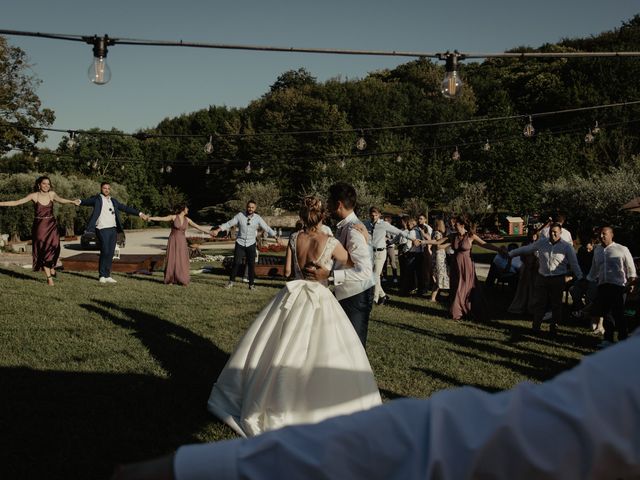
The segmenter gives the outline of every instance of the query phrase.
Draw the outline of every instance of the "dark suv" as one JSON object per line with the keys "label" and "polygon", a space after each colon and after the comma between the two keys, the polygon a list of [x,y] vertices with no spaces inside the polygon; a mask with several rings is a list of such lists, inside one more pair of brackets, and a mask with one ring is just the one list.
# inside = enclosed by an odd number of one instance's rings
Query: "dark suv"
{"label": "dark suv", "polygon": [[[80,241],[82,249],[100,249],[100,243],[95,231],[91,232],[85,231],[81,237]],[[126,237],[124,232],[117,232],[116,242],[119,248],[124,248],[125,246]]]}

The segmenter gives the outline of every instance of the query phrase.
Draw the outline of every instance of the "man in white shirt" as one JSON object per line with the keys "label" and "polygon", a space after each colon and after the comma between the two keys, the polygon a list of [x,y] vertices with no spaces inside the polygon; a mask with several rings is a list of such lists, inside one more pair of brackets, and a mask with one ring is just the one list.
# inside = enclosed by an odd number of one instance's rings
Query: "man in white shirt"
{"label": "man in white shirt", "polygon": [[111,276],[112,263],[116,245],[117,233],[123,231],[123,227],[120,219],[119,212],[122,211],[132,215],[138,215],[146,221],[148,221],[149,216],[134,208],[128,206],[111,197],[110,182],[101,182],[101,193],[89,198],[80,201],[80,206],[93,206],[93,211],[85,231],[95,232],[100,244],[99,269],[99,283],[118,283]]}
{"label": "man in white shirt", "polygon": [[549,218],[548,222],[543,227],[539,232],[539,236],[549,238],[550,234],[550,227],[554,222],[560,224],[561,228],[561,239],[573,245],[573,240],[571,232],[564,227],[564,224],[567,218],[563,215],[559,214],[555,216],[555,220]]}
{"label": "man in white shirt", "polygon": [[237,213],[232,219],[211,230],[211,235],[215,238],[220,231],[228,231],[232,226],[237,226],[238,232],[235,245],[233,265],[229,280],[225,288],[232,288],[235,283],[235,279],[244,259],[248,273],[249,289],[254,291],[255,287],[255,265],[257,252],[256,249],[256,238],[258,228],[262,228],[269,235],[278,238],[277,233],[267,225],[265,221],[256,212],[257,204],[254,200],[249,200],[246,205],[246,211]]}
{"label": "man in white shirt", "polygon": [[247,439],[237,439],[214,443],[183,446],[174,454],[160,459],[118,468],[112,480],[172,479],[183,480],[253,480],[300,479],[399,480],[491,478],[497,480],[530,479],[565,480],[637,479],[640,471],[640,415],[638,407],[640,400],[640,336],[635,334],[627,340],[584,358],[579,365],[541,384],[522,383],[508,391],[490,393],[469,387],[440,391],[428,398],[394,400],[366,411],[333,418],[317,424],[287,427]]}
{"label": "man in white shirt", "polygon": [[353,326],[363,345],[366,346],[369,317],[372,308],[375,282],[372,259],[372,250],[365,237],[355,226],[362,223],[354,212],[357,200],[357,196],[354,187],[346,183],[341,182],[330,186],[327,207],[331,215],[338,220],[335,237],[341,242],[349,254],[353,267],[348,267],[338,262],[334,265],[334,270],[330,271],[315,265],[306,267],[304,271],[305,277],[311,280],[326,280],[335,285],[335,295]]}
{"label": "man in white shirt", "polygon": [[512,257],[537,251],[539,260],[539,270],[534,282],[534,315],[533,328],[534,332],[539,332],[546,309],[547,304],[551,304],[552,317],[549,331],[553,336],[557,331],[557,326],[562,317],[562,298],[565,286],[566,277],[572,273],[579,281],[583,275],[579,266],[573,245],[561,239],[562,225],[555,223],[551,225],[549,238],[543,237],[535,242],[508,252],[508,256]]}
{"label": "man in white shirt", "polygon": [[624,295],[627,289],[633,289],[637,280],[635,265],[628,248],[613,241],[614,235],[612,228],[607,226],[602,228],[600,234],[601,244],[595,248],[591,269],[587,278],[598,283],[595,309],[596,317],[604,317],[604,341],[598,346],[605,347],[614,343],[614,331],[617,327],[619,340],[627,339],[628,333],[627,319],[624,314]]}
{"label": "man in white shirt", "polygon": [[373,302],[383,306],[389,300],[381,285],[381,274],[387,258],[387,235],[391,234],[396,236],[399,235],[409,240],[409,234],[395,227],[382,219],[378,208],[374,206],[369,209],[370,220],[363,222],[371,237],[371,243],[373,248],[374,262],[374,273],[376,281]]}

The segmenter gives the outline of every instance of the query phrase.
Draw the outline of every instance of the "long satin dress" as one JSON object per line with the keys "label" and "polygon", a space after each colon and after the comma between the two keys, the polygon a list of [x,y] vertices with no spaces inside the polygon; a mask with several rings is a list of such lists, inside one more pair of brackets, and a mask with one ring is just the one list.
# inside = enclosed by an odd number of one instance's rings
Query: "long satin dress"
{"label": "long satin dress", "polygon": [[[306,423],[315,423],[334,416],[347,414],[367,409],[380,404],[381,400],[375,379],[364,348],[352,325],[335,297],[324,283],[305,280],[297,261],[296,248],[297,232],[291,236],[294,269],[296,280],[289,282],[261,312],[241,340],[214,385],[208,403],[208,409],[242,436],[252,436],[288,425]],[[330,237],[317,263],[330,270],[332,263],[331,254],[338,240]]]}
{"label": "long satin dress", "polygon": [[171,226],[171,230],[167,244],[165,264],[164,279],[164,284],[172,284],[187,285],[190,283],[189,262],[189,249],[185,233],[188,226],[188,221],[186,217],[180,223],[180,218],[177,214]]}
{"label": "long satin dress", "polygon": [[51,201],[46,206],[36,201],[34,205],[35,214],[32,229],[32,247],[33,271],[40,271],[43,267],[52,268],[56,266],[60,253],[60,240],[57,225],[53,211],[53,202]]}
{"label": "long satin dress", "polygon": [[473,243],[469,236],[465,235],[461,238],[456,235],[453,241],[452,246],[454,253],[454,259],[451,280],[451,291],[455,291],[455,296],[451,305],[451,314],[453,319],[459,320],[471,313],[471,294],[476,285],[476,279],[475,268],[471,256],[471,251]]}

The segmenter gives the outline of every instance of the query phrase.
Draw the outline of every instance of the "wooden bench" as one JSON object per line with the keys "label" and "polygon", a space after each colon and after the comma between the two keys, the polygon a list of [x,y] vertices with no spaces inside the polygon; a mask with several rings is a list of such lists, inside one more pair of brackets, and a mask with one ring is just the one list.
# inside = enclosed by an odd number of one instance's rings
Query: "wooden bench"
{"label": "wooden bench", "polygon": [[[121,254],[119,259],[114,259],[112,265],[112,271],[121,273],[150,272],[161,269],[164,265],[165,255],[159,254],[154,255],[148,254]],[[98,271],[99,253],[83,253],[62,259],[64,270],[69,271]]]}

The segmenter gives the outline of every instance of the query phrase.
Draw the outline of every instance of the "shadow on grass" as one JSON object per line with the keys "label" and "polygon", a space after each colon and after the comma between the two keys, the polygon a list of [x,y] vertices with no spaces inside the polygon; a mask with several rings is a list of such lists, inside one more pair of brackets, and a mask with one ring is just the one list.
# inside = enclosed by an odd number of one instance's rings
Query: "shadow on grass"
{"label": "shadow on grass", "polygon": [[[30,275],[13,270],[10,269],[0,268],[0,275],[4,275],[21,280],[27,280],[46,284],[42,279],[33,275]],[[40,276],[43,274],[38,272]]]}
{"label": "shadow on grass", "polygon": [[3,478],[108,479],[116,464],[167,454],[181,444],[199,442],[195,434],[216,419],[206,411],[206,402],[213,384],[229,356],[209,341],[180,326],[136,309],[124,308],[109,302],[95,302],[81,307],[131,332],[166,371],[168,378],[132,373],[92,373],[57,371],[41,371],[25,368],[0,368],[0,388],[3,398],[2,434],[6,440],[3,446]]}
{"label": "shadow on grass", "polygon": [[432,316],[445,318],[449,316],[448,310],[437,308],[427,303],[426,305],[422,304],[415,304],[402,301],[402,297],[391,297],[391,299],[384,305],[403,310]]}
{"label": "shadow on grass", "polygon": [[435,370],[420,367],[422,368],[413,367],[412,370],[414,371],[421,372],[432,378],[439,380],[446,384],[447,384],[447,388],[463,386],[469,386],[477,388],[487,392],[494,393],[501,391],[501,389],[493,386],[489,386],[481,384],[473,384],[465,383],[456,378],[444,374]]}

